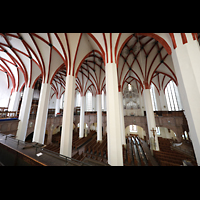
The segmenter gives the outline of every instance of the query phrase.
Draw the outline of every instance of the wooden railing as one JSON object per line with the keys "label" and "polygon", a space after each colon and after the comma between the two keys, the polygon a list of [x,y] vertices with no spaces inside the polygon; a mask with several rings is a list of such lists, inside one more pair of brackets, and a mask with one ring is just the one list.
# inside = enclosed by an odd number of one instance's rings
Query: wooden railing
{"label": "wooden railing", "polygon": [[7,111],[8,109],[8,107],[0,107],[0,111]]}
{"label": "wooden railing", "polygon": [[17,112],[15,111],[0,111],[0,119],[11,118],[16,118],[17,116]]}

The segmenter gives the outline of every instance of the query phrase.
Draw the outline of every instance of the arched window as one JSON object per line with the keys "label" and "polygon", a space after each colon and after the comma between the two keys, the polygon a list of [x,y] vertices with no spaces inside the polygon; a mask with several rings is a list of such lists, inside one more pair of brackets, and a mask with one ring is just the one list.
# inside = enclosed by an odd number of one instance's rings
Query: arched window
{"label": "arched window", "polygon": [[80,103],[80,93],[78,91],[76,94],[76,107],[80,107],[81,106]]}
{"label": "arched window", "polygon": [[101,98],[102,106],[102,110],[103,110],[105,106],[104,105],[104,91],[102,91],[102,96],[101,94],[102,100]]}
{"label": "arched window", "polygon": [[165,90],[165,94],[168,108],[169,111],[175,111],[182,110],[182,107],[179,94],[178,92],[178,88],[177,87],[173,81],[170,81],[167,86]]}
{"label": "arched window", "polygon": [[137,132],[137,126],[135,125],[129,125],[129,128],[130,132]]}
{"label": "arched window", "polygon": [[86,96],[86,111],[92,111],[92,93],[89,91],[87,91]]}

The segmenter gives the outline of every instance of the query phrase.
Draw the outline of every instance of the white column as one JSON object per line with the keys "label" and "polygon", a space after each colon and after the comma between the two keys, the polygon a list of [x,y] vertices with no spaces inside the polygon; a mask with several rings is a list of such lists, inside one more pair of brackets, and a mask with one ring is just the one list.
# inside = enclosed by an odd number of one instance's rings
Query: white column
{"label": "white column", "polygon": [[118,83],[117,76],[117,68],[115,63],[107,63],[106,68],[105,66],[106,72],[106,91],[107,111],[107,137],[108,143],[107,141],[108,157],[108,164],[113,165],[123,165],[122,146],[121,135],[121,131],[119,107]]}
{"label": "white column", "polygon": [[18,108],[21,95],[21,92],[13,92],[11,96],[10,103],[9,104],[8,111],[18,111]]}
{"label": "white column", "polygon": [[42,144],[44,144],[44,140],[46,128],[47,117],[48,111],[49,99],[50,95],[50,91],[51,87],[50,84],[44,83],[42,83],[42,87],[41,88],[39,101],[35,123],[33,139],[32,141],[35,142]]}
{"label": "white column", "polygon": [[80,119],[79,134],[79,138],[85,137],[84,136],[84,125],[85,111],[85,96],[81,96],[81,106],[80,110],[81,108],[80,113]]}
{"label": "white column", "polygon": [[[179,90],[182,104],[185,111],[186,117],[187,119],[190,132],[190,136],[193,144],[194,150],[198,165],[200,165],[200,125],[199,121],[200,111],[199,101],[200,97],[199,87],[198,86],[200,82],[198,78],[199,74],[197,74],[199,66],[197,62],[195,65],[195,61],[199,59],[200,58],[196,58],[196,57],[200,57],[200,53],[199,55],[195,42],[193,42],[189,45],[190,47],[189,49],[187,48],[188,44],[182,44],[181,38],[179,38],[176,33],[175,35],[176,37],[177,47],[176,49],[172,49],[172,58],[174,65],[175,70],[179,85]],[[194,46],[193,51],[192,50],[192,43]],[[195,57],[191,55],[193,52],[195,56]],[[189,53],[188,51],[192,51]]]}
{"label": "white column", "polygon": [[107,109],[106,94],[104,92],[104,111],[108,110]]}
{"label": "white column", "polygon": [[[151,131],[152,129],[156,130],[155,116],[154,115],[152,103],[150,92],[150,89],[144,89],[143,91],[145,107],[146,111],[147,124],[148,126],[149,138],[151,141],[151,136],[153,140],[153,132]],[[155,134],[155,140],[156,148],[152,147],[151,143],[150,141],[151,149],[158,151],[159,151],[159,145],[156,131]]]}
{"label": "white column", "polygon": [[91,110],[96,111],[96,95],[92,95],[92,107],[93,109]]}
{"label": "white column", "polygon": [[97,103],[97,141],[102,141],[102,111],[101,96],[102,98],[101,94],[97,94],[99,95],[96,95]]}
{"label": "white column", "polygon": [[122,144],[126,145],[124,144],[126,144],[125,133],[125,129],[124,116],[123,101],[123,97],[122,92],[118,92],[119,96],[119,100],[120,112],[119,110],[120,114],[120,119],[121,117],[120,121],[121,125],[121,130]]}
{"label": "white column", "polygon": [[33,94],[34,89],[27,87],[26,87],[24,91],[22,102],[19,115],[19,120],[20,120],[18,124],[18,130],[16,136],[16,138],[20,140],[25,141],[26,135],[29,119],[32,102]]}
{"label": "white column", "polygon": [[75,84],[75,77],[70,75],[67,75],[66,79],[65,96],[63,115],[62,126],[61,138],[60,149],[60,154],[70,157],[71,157],[72,147],[73,126],[74,110],[74,102]]}
{"label": "white column", "polygon": [[57,99],[56,97],[56,101],[55,112],[55,117],[57,113],[60,113],[60,99]]}
{"label": "white column", "polygon": [[[187,53],[188,54],[186,58],[183,59],[185,59],[189,58],[189,62],[191,63],[191,66],[194,72],[194,74],[197,84],[199,91],[200,93],[200,69],[199,65],[200,61],[200,49],[199,44],[197,40],[193,40],[192,34],[190,33],[186,33],[186,38],[187,36],[188,43],[187,43],[183,45],[182,46],[186,47],[183,49],[186,49]],[[175,38],[177,39],[176,35],[175,33]]]}

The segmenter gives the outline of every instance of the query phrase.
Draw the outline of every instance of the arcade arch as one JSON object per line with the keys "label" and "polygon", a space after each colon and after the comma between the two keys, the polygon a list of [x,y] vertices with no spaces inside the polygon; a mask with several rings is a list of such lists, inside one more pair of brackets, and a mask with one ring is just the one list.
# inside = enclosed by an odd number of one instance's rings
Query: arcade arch
{"label": "arcade arch", "polygon": [[132,125],[128,125],[125,129],[125,136],[132,134],[138,135],[140,138],[144,139],[144,136],[146,136],[146,133],[142,127],[134,124],[130,124]]}

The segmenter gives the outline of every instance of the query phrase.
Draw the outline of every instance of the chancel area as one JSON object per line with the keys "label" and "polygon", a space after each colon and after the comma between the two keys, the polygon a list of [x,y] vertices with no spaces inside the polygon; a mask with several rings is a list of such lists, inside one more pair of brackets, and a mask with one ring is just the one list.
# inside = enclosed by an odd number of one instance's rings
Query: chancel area
{"label": "chancel area", "polygon": [[200,34],[196,33],[0,33],[0,166],[12,165],[73,166],[191,166],[200,166],[200,125],[199,120],[200,106],[199,102],[200,96],[200,59],[199,40]]}

